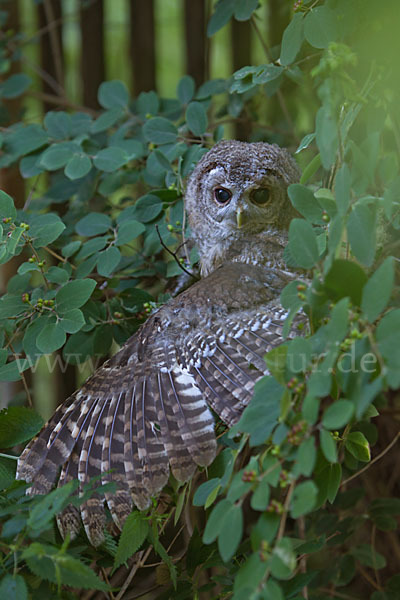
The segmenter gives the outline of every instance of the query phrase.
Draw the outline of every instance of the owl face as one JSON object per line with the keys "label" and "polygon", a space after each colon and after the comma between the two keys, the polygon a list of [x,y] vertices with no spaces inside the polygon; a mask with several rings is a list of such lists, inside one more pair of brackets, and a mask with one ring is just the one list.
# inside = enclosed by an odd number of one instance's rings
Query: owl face
{"label": "owl face", "polygon": [[235,141],[226,141],[218,144],[201,159],[189,179],[186,196],[186,204],[190,225],[197,243],[204,241],[205,237],[221,240],[230,239],[236,241],[264,231],[281,231],[286,230],[291,219],[294,215],[294,210],[287,197],[287,186],[298,180],[298,169],[296,164],[286,151],[277,146],[264,143],[247,143]]}

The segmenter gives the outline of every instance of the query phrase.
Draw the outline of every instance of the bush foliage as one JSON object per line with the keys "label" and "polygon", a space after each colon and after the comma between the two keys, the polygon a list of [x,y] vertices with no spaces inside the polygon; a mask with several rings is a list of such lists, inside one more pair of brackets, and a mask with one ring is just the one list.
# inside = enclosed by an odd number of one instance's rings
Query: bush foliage
{"label": "bush foliage", "polygon": [[[364,0],[297,1],[280,46],[267,52],[265,64],[245,66],[226,80],[210,80],[198,89],[189,75],[180,79],[175,99],[165,99],[150,91],[133,100],[122,81],[105,81],[97,94],[102,109],[95,117],[83,112],[48,112],[41,123],[19,122],[1,131],[1,168],[16,164],[32,190],[23,210],[16,210],[12,197],[0,191],[0,263],[19,259],[17,272],[0,301],[0,379],[6,381],[24,380],[42,355],[53,361],[60,351],[64,362],[75,365],[97,360],[124,343],[154,308],[167,300],[180,269],[172,254],[190,234],[185,223],[183,200],[184,179],[208,147],[230,131],[222,124],[244,114],[253,122],[253,140],[266,139],[295,147],[303,168],[301,183],[289,187],[290,199],[300,216],[291,222],[286,256],[287,266],[306,270],[308,280],[289,283],[280,301],[289,312],[286,331],[300,309],[308,315],[309,330],[265,355],[271,375],[257,382],[253,400],[231,432],[218,425],[220,452],[209,470],[183,486],[172,481],[162,497],[147,513],[132,512],[119,538],[108,534],[105,546],[91,549],[84,537],[62,541],[54,526],[54,515],[71,500],[74,482],[43,497],[26,498],[24,483],[14,482],[15,460],[4,453],[0,459],[1,571],[0,596],[6,598],[79,597],[79,589],[103,590],[109,597],[122,598],[112,573],[128,561],[132,575],[145,578],[145,561],[158,562],[156,598],[224,598],[262,600],[343,598],[381,600],[400,598],[399,545],[396,534],[400,509],[395,463],[384,461],[394,454],[398,437],[398,390],[400,386],[400,313],[396,271],[400,217],[400,146],[399,93],[397,9],[395,2]],[[0,447],[10,449],[29,440],[43,424],[32,408],[12,406],[0,414]],[[211,37],[232,19],[257,21],[258,1],[219,0],[207,28]],[[272,133],[263,128],[269,102],[277,97],[284,114],[296,114],[295,125],[283,121]],[[25,74],[13,74],[0,85],[3,99],[18,97],[32,84]],[[189,271],[196,266],[195,250],[180,260]]]}

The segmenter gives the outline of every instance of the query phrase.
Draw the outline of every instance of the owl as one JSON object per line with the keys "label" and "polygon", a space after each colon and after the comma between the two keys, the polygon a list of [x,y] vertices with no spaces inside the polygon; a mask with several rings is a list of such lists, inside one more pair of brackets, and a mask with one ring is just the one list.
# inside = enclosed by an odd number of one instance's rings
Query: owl
{"label": "owl", "polygon": [[295,275],[285,267],[283,256],[289,222],[295,213],[287,197],[287,186],[298,180],[298,167],[288,153],[274,144],[225,141],[217,144],[199,161],[188,180],[185,201],[191,232],[199,251],[202,279],[152,314],[120,350],[88,379],[85,384],[61,405],[50,420],[24,450],[18,461],[17,478],[32,482],[29,494],[45,494],[55,485],[61,486],[72,480],[79,480],[79,495],[94,477],[100,485],[114,481],[117,491],[94,494],[78,506],[70,505],[57,517],[61,535],[77,536],[82,522],[92,545],[102,544],[107,519],[105,504],[119,529],[134,507],[145,509],[166,484],[171,471],[178,481],[187,481],[199,466],[208,466],[216,456],[214,414],[230,427],[236,423],[252,396],[255,382],[267,372],[263,355],[282,341],[282,328],[286,314],[279,302],[280,291]]}

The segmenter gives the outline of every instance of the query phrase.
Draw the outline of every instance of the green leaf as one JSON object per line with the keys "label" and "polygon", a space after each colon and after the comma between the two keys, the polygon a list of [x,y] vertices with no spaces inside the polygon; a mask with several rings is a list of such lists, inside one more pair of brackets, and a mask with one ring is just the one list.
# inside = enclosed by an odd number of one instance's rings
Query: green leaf
{"label": "green leaf", "polygon": [[42,531],[47,528],[54,516],[62,510],[68,503],[71,495],[78,485],[78,481],[74,480],[52,491],[40,499],[30,511],[27,523],[28,527],[33,531],[38,532]]}
{"label": "green leaf", "polygon": [[48,135],[39,125],[33,124],[32,125],[17,127],[8,137],[8,143],[9,151],[16,156],[26,155],[43,146],[48,142]]}
{"label": "green leaf", "polygon": [[75,333],[81,329],[85,324],[85,320],[82,311],[77,308],[71,310],[64,313],[62,318],[59,322],[59,326],[67,333]]}
{"label": "green leaf", "polygon": [[70,115],[64,111],[50,111],[45,114],[44,120],[44,124],[48,132],[49,136],[55,139],[60,140],[64,140],[71,136],[72,130],[72,120]]}
{"label": "green leaf", "polygon": [[159,145],[172,143],[176,142],[178,132],[176,126],[170,121],[162,117],[155,117],[147,120],[143,127],[143,132],[145,139]]}
{"label": "green leaf", "polygon": [[288,579],[291,575],[296,567],[296,558],[292,548],[292,541],[288,538],[284,537],[275,544],[270,558],[267,562],[267,565],[270,569],[272,575],[278,579]]}
{"label": "green leaf", "polygon": [[253,510],[261,511],[265,511],[269,503],[270,495],[270,488],[268,483],[266,479],[262,479],[258,485],[254,493],[252,494],[250,504]]}
{"label": "green leaf", "polygon": [[353,207],[348,220],[347,229],[348,237],[352,251],[356,258],[363,264],[368,267],[372,265],[375,256],[376,244],[376,216],[372,210],[367,206],[363,204],[357,204]]}
{"label": "green leaf", "polygon": [[335,301],[337,301],[345,297],[349,297],[354,304],[360,305],[363,287],[367,281],[367,277],[363,269],[353,261],[348,261],[343,259],[339,259],[334,261],[331,268],[327,274],[325,279],[324,286],[329,296]]}
{"label": "green leaf", "polygon": [[28,600],[28,592],[24,578],[20,575],[15,575],[7,574],[0,580],[0,597],[4,599],[13,600]]}
{"label": "green leaf", "polygon": [[304,37],[304,17],[302,13],[298,12],[293,17],[283,34],[281,45],[280,64],[286,66],[292,63],[295,59],[301,47]]}
{"label": "green leaf", "polygon": [[163,208],[163,204],[161,200],[156,196],[152,194],[147,194],[138,199],[134,207],[134,216],[139,222],[146,223],[150,222],[154,219],[162,212]]}
{"label": "green leaf", "polygon": [[349,423],[354,413],[354,405],[351,401],[347,400],[337,400],[326,409],[322,419],[322,423],[326,429],[333,430],[340,429]]}
{"label": "green leaf", "polygon": [[128,516],[123,527],[119,541],[116,555],[114,561],[114,568],[118,568],[122,564],[136,552],[141,546],[147,537],[149,530],[149,526],[147,518],[141,513],[136,511]]}
{"label": "green leaf", "polygon": [[40,430],[44,423],[43,419],[33,410],[25,407],[12,406],[0,412],[0,447],[4,448],[8,448],[24,442],[31,439]]}
{"label": "green leaf", "polygon": [[296,257],[297,266],[307,269],[313,267],[319,259],[319,255],[316,236],[310,223],[302,219],[293,219],[290,224],[289,231],[289,246],[292,256]]}
{"label": "green leaf", "polygon": [[75,230],[79,235],[84,236],[94,236],[99,234],[106,233],[112,226],[112,222],[109,216],[101,213],[92,212],[87,215],[78,221],[75,226]]}
{"label": "green leaf", "polygon": [[82,280],[78,280],[70,281],[57,292],[55,299],[57,311],[62,314],[67,312],[74,308],[79,308],[87,302],[96,286],[96,282],[91,279],[86,279]]}
{"label": "green leaf", "polygon": [[312,474],[314,467],[316,459],[317,452],[316,451],[315,441],[313,437],[309,437],[302,442],[298,449],[296,456],[296,461],[294,471],[296,475],[303,475],[308,477]]}
{"label": "green leaf", "polygon": [[17,358],[16,360],[7,363],[0,367],[0,381],[6,382],[17,381],[21,379],[21,373],[31,367],[29,361]]}
{"label": "green leaf", "polygon": [[55,323],[47,323],[39,334],[36,341],[37,346],[42,353],[48,354],[58,349],[64,345],[66,341],[66,335],[64,330],[60,323],[53,322]]}
{"label": "green leaf", "polygon": [[284,388],[272,377],[264,377],[255,383],[254,394],[249,406],[246,407],[237,426],[240,431],[250,434],[250,446],[254,447],[264,442],[270,435],[275,427],[278,423],[280,412],[280,401]]}
{"label": "green leaf", "polygon": [[209,496],[216,488],[220,489],[220,482],[221,482],[220,478],[213,478],[200,485],[197,489],[194,495],[193,500],[193,506],[203,506],[207,500]]}
{"label": "green leaf", "polygon": [[93,162],[94,166],[98,169],[105,172],[113,172],[119,169],[129,161],[129,157],[127,153],[119,147],[115,146],[111,146],[99,151],[94,157]]}
{"label": "green leaf", "polygon": [[145,230],[145,226],[140,222],[136,220],[132,219],[130,220],[124,221],[118,225],[117,235],[116,242],[115,242],[117,246],[121,246],[128,243],[142,234]]}
{"label": "green leaf", "polygon": [[64,172],[67,177],[71,180],[79,179],[83,177],[88,174],[92,167],[92,163],[89,157],[85,153],[81,152],[75,152],[67,163]]}
{"label": "green leaf", "polygon": [[312,223],[316,223],[323,224],[324,222],[322,218],[323,214],[323,211],[318,201],[310,189],[300,184],[291,184],[288,189],[288,194],[294,208],[304,216],[308,220]]}
{"label": "green leaf", "polygon": [[38,165],[50,171],[58,170],[63,167],[68,163],[75,153],[80,152],[80,147],[76,144],[72,142],[59,142],[51,145],[45,150],[38,161]]}
{"label": "green leaf", "polygon": [[337,463],[337,456],[336,443],[333,438],[330,432],[325,429],[321,429],[320,434],[320,442],[322,451],[327,461],[331,463]]}
{"label": "green leaf", "polygon": [[244,21],[249,20],[252,14],[257,8],[259,4],[259,0],[236,0],[234,12],[234,16],[236,20],[240,21]]}
{"label": "green leaf", "polygon": [[210,19],[207,28],[207,36],[212,37],[216,32],[227,24],[230,19],[233,15],[235,8],[236,0],[221,0],[217,4],[215,10]]}
{"label": "green leaf", "polygon": [[223,519],[227,511],[232,507],[232,503],[226,499],[222,499],[216,506],[215,505],[208,518],[202,539],[204,544],[209,544],[213,542],[218,536],[222,528]]}
{"label": "green leaf", "polygon": [[[16,460],[0,457],[0,490],[3,490],[7,488],[12,485],[15,479],[16,469]],[[2,534],[4,537],[4,524]]]}
{"label": "green leaf", "polygon": [[121,254],[118,248],[111,246],[98,254],[97,267],[97,272],[104,277],[108,277],[117,267],[121,259]]}
{"label": "green leaf", "polygon": [[205,133],[207,128],[208,122],[207,114],[203,104],[199,102],[195,101],[190,103],[187,108],[186,113],[186,117],[187,125],[190,130],[196,136],[200,136]]}
{"label": "green leaf", "polygon": [[289,342],[287,349],[286,364],[289,370],[294,373],[306,371],[309,364],[310,364],[312,356],[312,349],[311,342],[307,339],[301,338],[295,338]]}
{"label": "green leaf", "polygon": [[304,481],[295,487],[291,504],[291,517],[295,519],[312,511],[316,503],[318,489],[313,481]]}
{"label": "green leaf", "polygon": [[195,90],[195,83],[194,78],[188,75],[184,75],[180,80],[177,87],[177,95],[179,99],[182,104],[188,104],[192,100]]}
{"label": "green leaf", "polygon": [[338,142],[337,123],[330,109],[324,104],[318,111],[316,117],[316,142],[320,152],[322,164],[325,169],[329,169],[335,161],[338,147]]}
{"label": "green leaf", "polygon": [[350,549],[350,553],[362,564],[371,568],[376,569],[380,569],[386,567],[386,560],[384,556],[379,553],[371,546],[367,544],[363,544]]}
{"label": "green leaf", "polygon": [[65,224],[62,221],[59,216],[53,213],[48,213],[46,214],[40,214],[36,216],[31,220],[29,234],[34,239],[33,244],[34,248],[46,246],[56,240],[66,228]]}
{"label": "green leaf", "polygon": [[356,431],[348,434],[348,435],[345,441],[345,448],[358,460],[365,462],[369,462],[371,458],[369,445],[368,441],[362,432]]}
{"label": "green leaf", "polygon": [[121,119],[124,114],[124,110],[119,107],[115,107],[105,112],[98,117],[92,124],[90,129],[91,133],[96,134],[105,131],[114,125],[118,121]]}
{"label": "green leaf", "polygon": [[11,218],[13,221],[16,217],[16,211],[13,200],[7,193],[0,189],[0,214],[2,218]]}
{"label": "green leaf", "polygon": [[[58,284],[62,284],[66,283],[69,279],[69,274],[67,270],[59,267],[50,267],[46,274],[46,279],[51,282],[54,283]],[[32,263],[27,263],[30,264]]]}
{"label": "green leaf", "polygon": [[243,516],[241,506],[234,503],[226,512],[223,518],[220,531],[218,538],[218,549],[221,557],[224,562],[228,562],[234,554],[241,540],[243,532]]}
{"label": "green leaf", "polygon": [[21,95],[30,87],[32,83],[32,79],[24,73],[18,73],[10,76],[10,77],[0,84],[0,97],[8,99],[12,99],[17,97]]}
{"label": "green leaf", "polygon": [[337,39],[339,32],[337,21],[336,12],[327,6],[323,5],[314,8],[308,12],[304,20],[304,31],[305,37],[311,46],[321,49],[327,48],[329,44]]}
{"label": "green leaf", "polygon": [[104,82],[99,86],[98,93],[98,100],[100,105],[108,110],[116,107],[121,107],[123,108],[127,106],[129,99],[129,94],[124,82],[117,80]]}
{"label": "green leaf", "polygon": [[394,257],[387,257],[385,260],[370,278],[364,287],[362,294],[361,308],[370,323],[374,322],[387,306],[391,295],[394,283]]}
{"label": "green leaf", "polygon": [[342,468],[340,463],[328,464],[327,467],[328,478],[327,485],[327,498],[332,505],[335,499],[340,486],[342,474]]}
{"label": "green leaf", "polygon": [[340,168],[336,176],[335,183],[335,194],[338,211],[339,215],[345,215],[348,209],[350,202],[350,192],[351,178],[350,171],[347,164],[343,164]]}

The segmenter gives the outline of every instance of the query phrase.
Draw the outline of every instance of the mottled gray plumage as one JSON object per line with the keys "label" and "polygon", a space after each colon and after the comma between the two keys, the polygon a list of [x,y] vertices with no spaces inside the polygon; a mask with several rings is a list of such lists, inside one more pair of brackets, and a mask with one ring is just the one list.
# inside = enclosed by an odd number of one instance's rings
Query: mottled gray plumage
{"label": "mottled gray plumage", "polygon": [[[284,268],[282,255],[293,210],[286,194],[287,185],[298,179],[297,166],[286,152],[274,145],[230,141],[219,143],[200,160],[187,184],[186,205],[192,231],[199,250],[203,279],[158,310],[128,341],[123,348],[88,379],[81,389],[63,403],[37,437],[26,448],[19,459],[17,477],[32,482],[31,493],[47,493],[57,481],[60,485],[79,478],[81,492],[85,483],[100,474],[102,483],[117,482],[117,492],[104,497],[115,522],[120,529],[134,504],[140,509],[147,507],[151,498],[165,486],[170,470],[179,481],[186,481],[197,467],[209,465],[215,457],[216,445],[211,407],[228,426],[234,424],[251,398],[255,382],[266,370],[263,354],[281,342],[285,312],[279,304],[280,291],[294,276]],[[102,496],[96,494],[83,504],[80,511],[71,505],[58,517],[61,534],[77,535],[81,516],[89,539],[96,545],[102,542],[106,518]]]}

